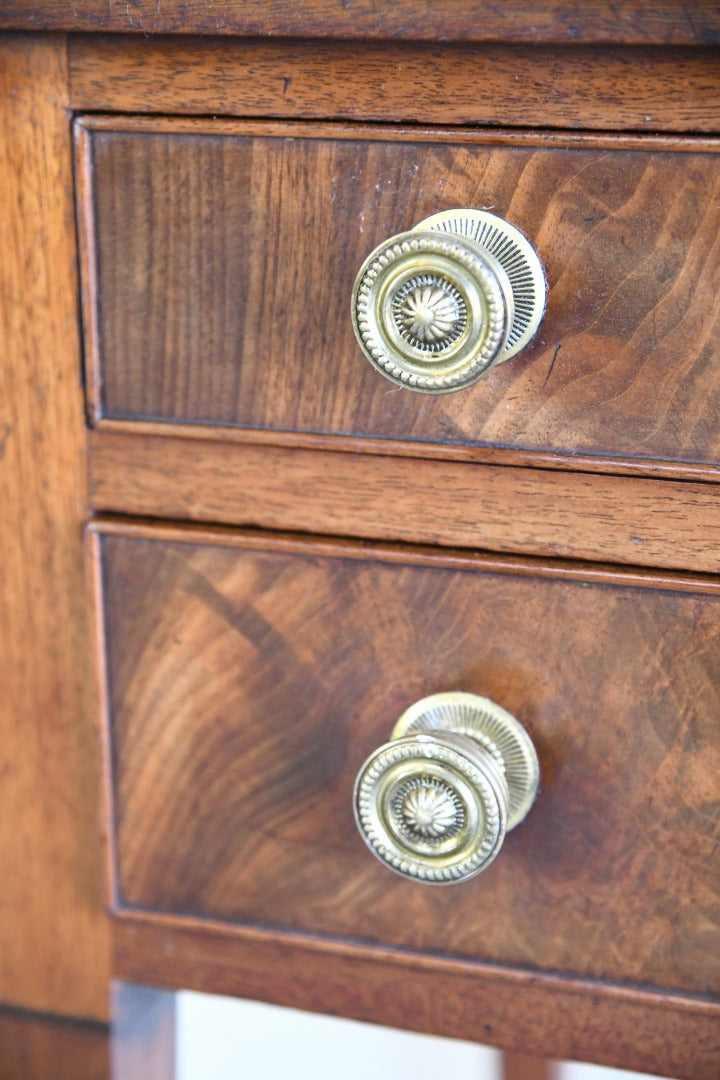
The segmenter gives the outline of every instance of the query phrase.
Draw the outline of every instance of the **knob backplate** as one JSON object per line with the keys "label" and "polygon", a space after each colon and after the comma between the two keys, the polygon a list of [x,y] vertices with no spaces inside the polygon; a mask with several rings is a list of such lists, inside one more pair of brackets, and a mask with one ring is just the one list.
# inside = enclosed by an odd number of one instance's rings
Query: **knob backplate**
{"label": "knob backplate", "polygon": [[514,716],[490,699],[463,691],[448,691],[429,696],[413,704],[397,721],[391,733],[391,740],[419,733],[453,732],[471,738],[489,752],[505,775],[510,797],[507,826],[508,832],[522,821],[533,804],[539,784],[539,762],[533,743],[524,728]]}
{"label": "knob backplate", "polygon": [[507,275],[513,293],[512,320],[507,341],[496,363],[504,362],[514,356],[530,342],[537,330],[545,310],[547,286],[542,264],[533,246],[519,229],[502,218],[487,211],[463,208],[439,212],[424,219],[410,231],[425,232],[429,230],[465,238],[497,259]]}

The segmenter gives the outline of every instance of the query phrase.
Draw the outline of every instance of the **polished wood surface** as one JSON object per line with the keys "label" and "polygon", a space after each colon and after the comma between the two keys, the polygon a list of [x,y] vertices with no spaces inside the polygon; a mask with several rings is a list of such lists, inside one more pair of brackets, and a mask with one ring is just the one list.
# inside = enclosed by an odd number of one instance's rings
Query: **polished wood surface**
{"label": "polished wood surface", "polygon": [[277,0],[137,0],[75,0],[71,6],[63,0],[5,0],[0,14],[0,28],[81,30],[85,31],[114,30],[132,33],[189,33],[319,37],[491,41],[502,39],[526,41],[577,42],[715,44],[720,40],[720,14],[712,0],[694,0],[691,4],[670,0],[650,5],[626,0],[585,0],[581,6],[564,0],[549,0],[541,3],[512,0],[503,4],[458,0],[442,9],[430,0],[377,0],[354,3],[343,0],[301,0],[292,4]]}
{"label": "polished wood surface", "polygon": [[82,533],[87,504],[74,231],[72,165],[67,112],[65,55],[63,39],[13,35],[0,38],[0,335],[3,350],[0,371],[0,677],[2,704],[0,723],[0,1001],[38,1010],[96,1017],[107,1016],[108,936],[103,910],[95,712]]}
{"label": "polished wood surface", "polygon": [[720,1068],[719,1010],[716,1002],[502,967],[412,954],[385,948],[375,948],[264,929],[195,923],[187,919],[123,911],[114,924],[114,968],[120,976],[161,986],[177,986],[256,999],[423,1032],[429,1031],[540,1056],[592,1061],[687,1080],[713,1080]]}
{"label": "polished wood surface", "polygon": [[78,110],[327,119],[539,127],[543,128],[689,132],[716,131],[720,100],[720,69],[713,49],[610,46],[466,45],[424,45],[403,43],[243,40],[130,39],[126,37],[73,35],[68,46],[72,106]]}
{"label": "polished wood surface", "polygon": [[105,1024],[76,1021],[0,1007],[0,1077],[4,1080],[110,1080],[110,1042]]}
{"label": "polished wood surface", "polygon": [[[9,2],[0,5],[0,26],[68,26],[84,32],[65,38],[13,34],[0,42],[1,266],[0,480],[6,524],[0,524],[0,816],[11,828],[0,829],[0,1000],[87,1017],[106,1016],[108,957],[101,887],[93,683],[80,536],[83,521],[97,511],[148,514],[156,524],[104,522],[118,550],[164,551],[150,580],[153,557],[115,559],[115,641],[137,652],[113,658],[125,733],[157,719],[144,690],[170,679],[168,730],[181,735],[167,753],[168,773],[180,781],[208,702],[220,702],[189,772],[195,807],[171,790],[167,802],[190,827],[150,870],[139,865],[141,845],[157,843],[139,801],[144,790],[153,809],[167,776],[151,789],[131,739],[121,763],[133,770],[121,828],[139,821],[122,863],[132,888],[164,904],[185,889],[201,916],[115,905],[113,972],[134,981],[232,993],[493,1043],[518,1053],[584,1059],[700,1080],[720,1075],[712,851],[718,761],[709,705],[716,695],[718,578],[691,573],[718,569],[717,313],[717,226],[704,217],[717,201],[715,144],[699,136],[716,131],[720,105],[717,4],[487,4],[371,4],[326,0],[163,3]],[[101,419],[90,434],[92,493],[86,491],[70,145],[72,114],[104,111],[292,119],[314,143],[355,143],[353,165],[382,147],[359,122],[384,121],[387,154],[454,155],[453,190],[474,190],[459,154],[572,156],[596,162],[548,198],[559,174],[538,169],[539,199],[565,203],[544,232],[603,332],[583,339],[590,365],[577,377],[574,352],[547,339],[544,366],[524,360],[492,394],[496,413],[436,426],[435,442],[417,441],[416,429],[393,430],[384,401],[357,427],[342,393],[314,426],[293,430],[208,424]],[[401,949],[346,934],[328,895],[319,898],[307,876],[298,890],[319,930],[271,922],[291,906],[283,881],[266,917],[255,881],[240,900],[233,894],[234,852],[248,849],[237,822],[266,823],[227,786],[243,769],[309,737],[331,753],[299,756],[267,846],[286,865],[304,865],[292,846],[314,819],[338,839],[340,860],[351,860],[346,820],[305,798],[317,772],[350,776],[348,748],[325,737],[338,730],[355,746],[367,728],[327,714],[334,679],[297,682],[308,657],[334,654],[345,697],[369,668],[389,673],[390,697],[403,689],[394,655],[438,630],[419,682],[465,648],[467,678],[479,676],[528,700],[533,679],[542,704],[531,720],[541,735],[547,782],[533,834],[557,824],[548,856],[518,831],[480,890],[492,893],[526,874],[531,913],[546,908],[533,929],[514,895],[487,945],[476,934],[471,955],[439,956],[414,924],[412,899]],[[103,1026],[61,1028],[57,1042],[34,1029],[58,1019],[0,1013],[0,1076],[104,1077]],[[207,342],[224,357],[214,304],[224,302],[231,324],[239,297],[217,267],[225,249],[210,243],[206,262],[187,273],[195,248],[171,249],[192,296],[210,297]],[[247,693],[234,676],[237,651],[253,688],[268,671],[278,685],[260,687],[255,709],[269,702],[270,727],[246,750],[232,705]],[[164,349],[204,340],[181,307],[171,308],[165,343],[156,328],[164,296],[154,292],[154,341]],[[538,969],[567,926],[582,939],[579,974]],[[335,533],[335,540],[233,536],[232,523]],[[133,1080],[148,1066],[166,1067],[151,1023],[149,1042],[126,1043]],[[93,253],[90,173],[77,169],[83,258]],[[617,183],[617,152],[638,181],[623,207],[613,205],[598,177]],[[529,611],[519,673],[510,646],[517,583]],[[369,621],[356,663],[342,652],[346,609]],[[324,222],[328,173],[303,174],[317,194],[292,198]],[[574,694],[550,701],[575,671],[586,715],[613,703],[593,727],[572,711]],[[398,918],[372,880],[353,904],[380,897],[370,936]],[[479,581],[508,603],[493,626],[481,623]],[[271,706],[316,702],[287,736]],[[380,737],[379,686],[366,688],[359,715]],[[192,120],[146,122],[142,139],[161,138],[163,124],[190,142]],[[203,209],[230,183],[212,153]],[[648,258],[630,273],[622,243],[626,224]],[[595,296],[585,286],[587,255],[602,249],[601,270]],[[443,931],[458,955],[470,935],[451,914]],[[139,237],[142,198],[124,206],[128,237]],[[624,563],[624,568],[542,561],[551,554]],[[379,552],[362,537],[442,545],[444,552],[388,544]],[[121,116],[87,125],[105,129],[141,130],[144,122]],[[138,284],[111,273],[118,311]],[[200,189],[198,172],[177,170],[180,197]],[[257,151],[290,129],[253,126]],[[237,816],[225,837],[200,825],[225,821],[224,795]],[[626,770],[619,804],[606,772],[620,760]],[[168,363],[161,401],[184,400]],[[402,579],[402,626],[385,583]],[[238,568],[281,565],[259,584]],[[267,190],[290,201],[287,176],[280,171]],[[557,751],[556,734],[567,718],[577,738]],[[161,515],[225,526],[161,526]],[[99,400],[98,364],[89,364],[91,407]],[[311,835],[303,853],[313,866],[324,858]],[[545,929],[528,962],[510,960]],[[425,198],[399,185],[406,212]],[[286,580],[300,593],[294,609],[280,594]],[[159,807],[158,831],[173,838],[166,807]],[[670,835],[677,839],[663,880],[660,865]],[[534,556],[472,554],[477,545]],[[631,775],[623,745],[644,755]],[[166,732],[145,762],[157,771]],[[434,595],[413,582],[453,581]],[[204,856],[179,871],[194,841]],[[459,124],[516,130],[478,135]],[[595,636],[608,645],[595,672]],[[267,660],[250,661],[252,640],[259,642]],[[199,237],[218,238],[206,213]],[[197,680],[195,708],[180,692]],[[103,300],[85,276],[85,301]],[[516,188],[529,214],[534,190]],[[559,791],[579,810],[568,821]],[[556,288],[567,272],[551,257]],[[579,238],[568,259],[567,227]],[[348,809],[334,788],[328,805]],[[214,273],[223,288],[202,293]],[[271,659],[291,651],[287,670]],[[281,767],[269,790],[284,789]],[[218,143],[233,127],[220,119]]]}
{"label": "polished wood surface", "polygon": [[[694,591],[674,592],[613,582],[546,579],[490,571],[482,559],[461,569],[406,551],[404,560],[349,545],[330,556],[313,546],[252,537],[211,544],[163,539],[153,530],[127,537],[116,531],[102,540],[102,583],[105,614],[118,906],[264,926],[590,978],[709,996],[718,985],[718,926],[713,914],[720,744],[717,731],[720,598]],[[454,688],[486,694],[520,718],[538,747],[543,785],[535,807],[490,869],[463,886],[437,890],[398,879],[366,852],[352,818],[354,774],[372,749],[386,741],[395,719],[411,702],[435,690]]]}
{"label": "polished wood surface", "polygon": [[[720,464],[676,462],[658,459],[648,460],[614,457],[607,455],[567,455],[553,452],[523,451],[500,446],[419,443],[406,439],[394,440],[389,448],[387,439],[365,436],[333,436],[330,442],[326,435],[304,432],[250,429],[224,425],[157,421],[118,420],[103,418],[94,423],[89,435],[90,444],[94,446],[114,443],[116,439],[126,440],[128,447],[138,437],[168,439],[175,443],[187,440],[239,446],[266,446],[296,450],[314,450],[333,455],[339,452],[419,460],[452,461],[566,472],[602,473],[617,477],[626,476],[717,483],[720,479]],[[237,452],[228,448],[228,457]]]}
{"label": "polished wood surface", "polygon": [[128,446],[135,437],[168,438],[174,441],[187,440],[247,446],[269,446],[297,450],[317,450],[332,454],[339,452],[387,457],[389,448],[393,458],[406,458],[468,462],[569,472],[602,473],[613,475],[716,482],[720,479],[720,464],[676,462],[658,459],[650,461],[601,455],[566,455],[552,452],[522,451],[501,446],[419,443],[406,439],[394,439],[390,447],[386,439],[367,436],[333,436],[330,443],[325,435],[305,432],[252,429],[224,425],[157,421],[118,420],[102,418],[95,422],[89,436],[91,444],[103,443],[119,437],[127,440]]}
{"label": "polished wood surface", "polygon": [[[215,423],[253,428],[378,437],[422,443],[501,446],[561,454],[720,464],[720,377],[714,360],[720,347],[720,244],[720,161],[712,141],[637,142],[492,134],[426,136],[373,129],[360,138],[349,130],[140,119],[135,133],[127,121],[86,121],[81,127],[88,186],[80,212],[86,227],[86,312],[95,415]],[[354,340],[347,309],[355,275],[364,258],[379,242],[447,206],[485,206],[522,228],[538,250],[550,287],[546,313],[535,340],[523,353],[462,393],[428,396],[394,388],[368,365]]]}
{"label": "polished wood surface", "polygon": [[533,554],[715,572],[720,568],[720,505],[714,485],[564,472],[556,469],[514,468],[277,446],[246,444],[208,438],[172,437],[169,426],[165,435],[103,429],[90,434],[90,504],[97,511],[305,531]]}
{"label": "polished wood surface", "polygon": [[[440,557],[445,568],[461,570],[493,572],[523,577],[658,589],[671,592],[686,592],[690,589],[697,593],[709,596],[720,596],[720,578],[712,575],[654,569],[640,566],[625,567],[591,561],[545,559],[416,544],[382,543],[379,547],[384,562],[406,564],[410,555],[415,565],[435,565]],[[89,524],[92,576],[95,599],[101,596],[98,586],[95,534],[143,539],[154,538],[159,540],[184,543],[190,537],[195,544],[228,547],[247,547],[249,535],[262,547],[272,548],[279,543],[283,552],[363,559],[379,545],[369,542],[349,542],[347,538],[288,532],[237,529],[223,525],[200,525],[181,522],[155,521],[139,518],[98,515]],[[102,623],[102,609],[95,603],[96,627]]]}
{"label": "polished wood surface", "polygon": [[554,1063],[522,1054],[504,1053],[502,1063],[502,1080],[559,1080],[560,1075],[557,1067]]}

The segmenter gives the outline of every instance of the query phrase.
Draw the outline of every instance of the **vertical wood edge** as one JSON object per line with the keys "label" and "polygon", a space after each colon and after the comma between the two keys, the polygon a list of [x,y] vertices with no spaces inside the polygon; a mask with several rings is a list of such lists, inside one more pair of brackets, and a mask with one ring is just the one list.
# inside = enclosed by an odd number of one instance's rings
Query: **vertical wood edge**
{"label": "vertical wood edge", "polygon": [[95,683],[97,698],[97,718],[102,759],[100,776],[102,816],[103,876],[107,909],[111,910],[119,902],[119,877],[115,839],[115,801],[113,777],[113,759],[110,694],[107,653],[102,555],[102,535],[90,526],[85,532],[89,581],[88,601],[92,615]]}
{"label": "vertical wood edge", "polygon": [[101,1020],[108,1019],[109,924],[101,902],[100,845],[96,800],[98,769],[82,527],[87,511],[87,457],[77,309],[78,286],[66,40],[64,36],[32,33],[0,36],[0,202],[4,239],[0,283],[0,319],[5,335],[0,384],[0,427],[5,433],[0,474],[4,519],[0,524],[0,545],[4,573],[0,588],[0,679],[4,693],[0,740],[5,757],[0,812],[13,826],[3,834],[0,875],[6,886],[0,932],[0,1000],[36,1013]]}
{"label": "vertical wood edge", "polygon": [[80,118],[73,122],[73,134],[76,189],[76,203],[81,315],[83,334],[83,357],[86,385],[86,406],[90,423],[95,424],[102,415],[101,400],[102,373],[100,364],[99,297],[97,286],[98,267],[92,175],[92,134],[87,124]]}

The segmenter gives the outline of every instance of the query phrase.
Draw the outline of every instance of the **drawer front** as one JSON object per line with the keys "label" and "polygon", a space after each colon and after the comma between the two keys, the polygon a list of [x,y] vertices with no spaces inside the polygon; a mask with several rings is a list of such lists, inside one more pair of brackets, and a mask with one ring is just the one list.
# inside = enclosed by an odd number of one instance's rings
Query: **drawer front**
{"label": "drawer front", "polygon": [[[114,812],[113,841],[118,908],[316,935],[329,943],[343,940],[589,978],[707,995],[718,987],[718,780],[720,776],[720,590],[669,580],[651,587],[636,578],[466,557],[439,556],[338,544],[128,530],[99,536]],[[411,702],[435,691],[458,688],[489,696],[515,714],[528,729],[540,756],[542,790],[526,821],[511,833],[494,865],[467,883],[441,888],[403,881],[375,860],[362,843],[352,817],[352,788],[357,769]]]}
{"label": "drawer front", "polygon": [[[280,124],[88,118],[80,122],[85,308],[93,416],[97,418],[151,420],[406,441],[447,448],[500,447],[517,451],[715,465],[720,461],[720,293],[720,166],[713,141],[441,133]],[[354,276],[375,245],[439,210],[458,206],[489,209],[521,228],[539,252],[550,285],[546,315],[533,344],[468,390],[430,397],[395,388],[368,366],[353,338],[349,308]]]}

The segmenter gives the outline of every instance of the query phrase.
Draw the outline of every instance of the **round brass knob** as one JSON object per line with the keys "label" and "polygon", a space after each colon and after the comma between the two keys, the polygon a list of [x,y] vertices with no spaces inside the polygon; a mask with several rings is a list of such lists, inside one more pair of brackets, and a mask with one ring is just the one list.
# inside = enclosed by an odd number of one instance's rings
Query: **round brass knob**
{"label": "round brass knob", "polygon": [[534,801],[539,781],[539,765],[534,747],[524,728],[512,715],[488,699],[464,692],[444,692],[422,699],[408,709],[395,724],[389,742],[373,752],[361,768],[355,784],[354,803],[356,821],[362,837],[375,856],[405,878],[433,884],[448,884],[465,880],[485,869],[497,854],[507,833],[524,819]]}
{"label": "round brass knob", "polygon": [[352,300],[352,316],[355,333],[363,352],[376,369],[396,384],[424,393],[445,393],[471,385],[498,363],[516,354],[534,336],[544,311],[546,287],[542,266],[531,244],[517,228],[487,211],[460,209],[441,212],[425,219],[409,231],[389,238],[369,255],[356,277]]}

